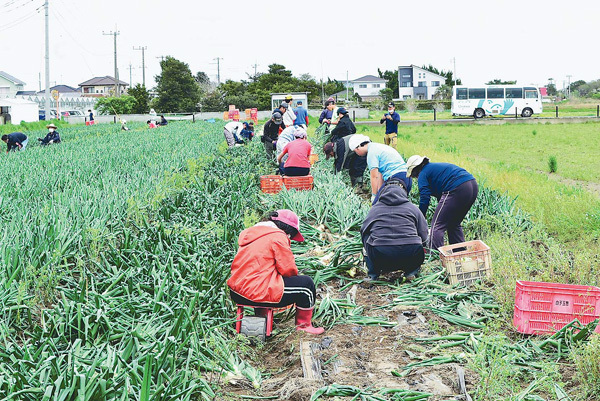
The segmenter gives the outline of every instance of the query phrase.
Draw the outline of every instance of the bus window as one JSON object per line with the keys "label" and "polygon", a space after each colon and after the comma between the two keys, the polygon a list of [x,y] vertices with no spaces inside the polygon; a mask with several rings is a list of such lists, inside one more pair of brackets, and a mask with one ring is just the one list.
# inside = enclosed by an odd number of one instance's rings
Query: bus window
{"label": "bus window", "polygon": [[537,90],[526,90],[525,93],[525,98],[530,99],[537,99],[538,97],[538,95]]}
{"label": "bus window", "polygon": [[522,99],[523,97],[523,88],[506,88],[506,98],[517,99]]}
{"label": "bus window", "polygon": [[500,99],[504,98],[504,89],[502,88],[488,88],[487,91],[487,98],[490,99]]}
{"label": "bus window", "polygon": [[469,89],[469,99],[485,99],[485,89],[483,88],[476,88],[472,89]]}
{"label": "bus window", "polygon": [[457,88],[456,91],[456,99],[461,100],[465,100],[468,98],[467,95],[467,89],[465,88]]}

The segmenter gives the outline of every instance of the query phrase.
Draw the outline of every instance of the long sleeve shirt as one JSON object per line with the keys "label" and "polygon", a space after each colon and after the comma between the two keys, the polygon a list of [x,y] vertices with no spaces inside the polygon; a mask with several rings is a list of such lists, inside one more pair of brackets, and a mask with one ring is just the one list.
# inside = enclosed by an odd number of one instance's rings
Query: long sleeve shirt
{"label": "long sleeve shirt", "polygon": [[[380,120],[380,124],[386,123],[386,129],[385,134],[396,133],[398,132],[398,127],[397,129],[398,124],[401,120],[400,119],[400,115],[396,112],[395,111],[392,113],[386,113],[382,119]],[[391,116],[391,120],[387,118],[388,115]]]}
{"label": "long sleeve shirt", "polygon": [[28,139],[26,135],[20,132],[16,132],[14,133],[8,134],[7,148],[7,152],[10,152],[12,150],[16,150],[21,148],[22,147],[22,143]]}
{"label": "long sleeve shirt", "polygon": [[471,174],[464,169],[455,165],[448,163],[428,163],[422,169],[418,177],[419,193],[420,195],[419,208],[425,216],[430,203],[430,199],[432,195],[439,200],[444,192],[449,192],[465,182],[476,179]]}

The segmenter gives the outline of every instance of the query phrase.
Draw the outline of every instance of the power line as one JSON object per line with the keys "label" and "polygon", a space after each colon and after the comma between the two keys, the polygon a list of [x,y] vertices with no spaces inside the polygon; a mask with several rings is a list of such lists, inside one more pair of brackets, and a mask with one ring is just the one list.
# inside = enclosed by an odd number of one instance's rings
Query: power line
{"label": "power line", "polygon": [[217,60],[217,63],[210,63],[213,64],[217,64],[217,78],[218,86],[220,83],[220,60],[223,60],[223,58],[219,57],[217,57],[212,60]]}
{"label": "power line", "polygon": [[37,16],[39,13],[39,8],[33,12],[7,24],[3,25],[0,26],[0,31],[3,31],[14,27],[32,18]]}

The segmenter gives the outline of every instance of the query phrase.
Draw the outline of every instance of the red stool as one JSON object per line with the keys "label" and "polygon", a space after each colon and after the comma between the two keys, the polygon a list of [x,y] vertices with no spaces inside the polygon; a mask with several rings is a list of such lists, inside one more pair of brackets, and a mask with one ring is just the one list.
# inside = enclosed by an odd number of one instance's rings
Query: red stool
{"label": "red stool", "polygon": [[[263,341],[272,334],[273,326],[273,319],[274,313],[284,311],[292,308],[294,304],[282,307],[271,307],[236,304],[237,308],[236,332],[247,336],[248,337],[257,337]],[[244,317],[244,307],[252,308],[255,312],[255,316],[249,317]]]}

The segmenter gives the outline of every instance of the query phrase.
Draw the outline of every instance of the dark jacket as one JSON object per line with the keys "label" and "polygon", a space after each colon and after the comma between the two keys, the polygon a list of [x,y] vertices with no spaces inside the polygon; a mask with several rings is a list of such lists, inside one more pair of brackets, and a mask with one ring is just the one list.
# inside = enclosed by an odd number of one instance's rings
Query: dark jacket
{"label": "dark jacket", "polygon": [[355,152],[350,150],[349,145],[350,135],[344,137],[337,140],[334,144],[335,166],[335,173],[340,172],[344,168],[348,168],[351,160],[357,156]]}
{"label": "dark jacket", "polygon": [[60,143],[61,141],[59,133],[56,131],[52,132],[48,132],[47,134],[40,142],[41,145],[46,145],[50,144],[50,141],[53,141],[53,143]]}
{"label": "dark jacket", "polygon": [[356,133],[356,128],[350,118],[348,114],[345,114],[338,122],[337,126],[331,132],[332,138],[332,142],[338,139],[346,136],[351,135]]}
{"label": "dark jacket", "polygon": [[409,201],[404,187],[387,182],[381,191],[378,202],[371,208],[361,227],[361,235],[363,244],[368,244],[372,246],[393,246],[415,244],[421,244],[427,240],[428,228],[427,223],[423,215],[416,206]]}
{"label": "dark jacket", "polygon": [[[396,112],[390,113],[385,113],[384,118],[380,119],[380,124],[386,123],[386,129],[385,134],[396,133],[398,132],[397,126],[400,121],[400,115]],[[390,120],[385,117],[389,115],[393,118]]]}
{"label": "dark jacket", "polygon": [[21,143],[28,139],[26,135],[20,132],[16,132],[14,133],[8,134],[7,151],[8,152],[12,150],[16,150],[21,148]]}
{"label": "dark jacket", "polygon": [[465,182],[476,179],[471,174],[464,169],[455,165],[448,163],[428,163],[422,169],[418,177],[419,192],[420,196],[419,208],[425,216],[430,203],[430,198],[432,195],[439,200],[443,192],[449,192]]}
{"label": "dark jacket", "polygon": [[269,120],[264,126],[262,140],[262,142],[275,141],[278,139],[279,133],[280,125],[276,124],[273,120]]}

